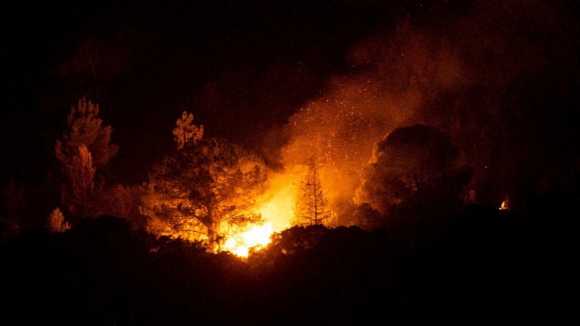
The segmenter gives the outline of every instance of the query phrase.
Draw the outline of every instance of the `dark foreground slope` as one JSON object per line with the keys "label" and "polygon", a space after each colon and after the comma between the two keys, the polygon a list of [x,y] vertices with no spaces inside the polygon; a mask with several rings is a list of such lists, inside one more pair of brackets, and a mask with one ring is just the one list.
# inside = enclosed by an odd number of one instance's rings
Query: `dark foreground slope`
{"label": "dark foreground slope", "polygon": [[442,226],[435,227],[411,245],[394,236],[396,230],[364,231],[356,227],[329,229],[323,227],[293,228],[282,232],[268,249],[254,255],[246,263],[229,254],[210,255],[199,245],[163,238],[159,239],[140,231],[133,231],[125,220],[109,217],[86,220],[63,234],[51,234],[42,229],[29,229],[2,246],[0,252],[0,313],[5,324],[95,324],[108,325],[131,324],[169,325],[178,324],[226,325],[383,324],[432,324],[441,322],[460,324],[566,324],[578,318],[578,302],[574,300],[579,289],[573,281],[578,274],[573,263],[579,258],[574,248],[578,222],[563,215],[549,215],[549,210],[523,215],[482,207],[469,207],[461,215],[452,217]]}

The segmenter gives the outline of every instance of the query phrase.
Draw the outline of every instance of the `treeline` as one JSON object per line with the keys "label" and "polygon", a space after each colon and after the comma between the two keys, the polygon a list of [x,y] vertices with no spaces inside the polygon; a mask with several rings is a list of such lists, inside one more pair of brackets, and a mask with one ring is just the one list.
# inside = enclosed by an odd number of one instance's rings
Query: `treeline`
{"label": "treeline", "polygon": [[[554,209],[555,216],[540,212],[524,215],[484,206],[469,206],[459,214],[450,216],[434,237],[424,234],[415,235],[412,245],[394,229],[385,228],[370,232],[354,227],[329,229],[322,226],[294,227],[275,235],[272,245],[251,255],[246,262],[228,253],[210,254],[202,244],[154,236],[132,228],[126,220],[107,216],[83,220],[65,233],[51,233],[41,228],[29,229],[0,246],[2,317],[18,324],[149,324],[154,325],[195,324],[208,325],[389,324],[568,324],[578,317],[573,295],[578,292],[576,260],[578,256],[576,235],[579,222],[562,210]],[[557,216],[559,223],[547,223]]]}
{"label": "treeline", "polygon": [[157,235],[169,235],[190,240],[207,239],[214,246],[223,241],[225,233],[238,231],[249,224],[262,221],[260,214],[255,211],[256,199],[264,190],[269,170],[261,158],[240,146],[223,139],[203,137],[204,127],[193,125],[193,115],[186,112],[177,120],[173,132],[175,145],[167,149],[167,153],[151,169],[148,180],[139,185],[127,185],[118,183],[108,178],[110,161],[117,153],[120,147],[111,141],[112,127],[104,124],[99,115],[99,105],[82,97],[68,115],[66,128],[60,139],[55,140],[54,153],[59,165],[49,176],[46,183],[37,185],[33,192],[27,191],[12,179],[0,194],[0,242],[15,236],[25,228],[33,226],[47,226],[50,232],[61,232],[75,225],[83,218],[93,218],[103,215],[117,216],[130,221],[134,228],[140,228]]}
{"label": "treeline", "polygon": [[[83,218],[104,215],[122,217],[132,222],[133,226],[157,235],[169,235],[191,240],[208,240],[217,249],[227,237],[239,232],[249,225],[264,222],[257,208],[257,200],[268,189],[268,182],[275,171],[257,154],[225,139],[204,137],[204,126],[194,124],[194,115],[183,112],[173,128],[174,143],[150,170],[148,180],[139,185],[119,184],[109,177],[109,164],[120,148],[111,141],[112,127],[105,124],[99,116],[99,105],[82,97],[68,115],[66,128],[60,138],[55,140],[54,154],[58,165],[43,184],[35,185],[36,189],[26,189],[11,179],[0,194],[0,241],[4,241],[30,226],[47,225],[51,231],[63,231]],[[417,124],[410,126],[397,128],[375,144],[371,161],[361,169],[360,184],[354,193],[343,193],[342,199],[329,202],[326,195],[334,186],[322,183],[319,168],[323,167],[313,154],[304,165],[304,177],[287,182],[300,185],[295,200],[294,225],[357,225],[366,230],[385,228],[403,230],[410,235],[433,230],[434,225],[445,223],[446,216],[459,213],[468,204],[502,205],[505,209],[533,210],[537,199],[558,194],[578,198],[579,191],[570,180],[580,178],[572,153],[556,171],[545,166],[542,172],[530,176],[530,180],[514,188],[495,176],[484,181],[489,187],[479,184],[476,168],[468,164],[445,132],[428,125]],[[510,167],[515,171],[526,164]],[[488,172],[492,174],[500,173],[501,169]]]}

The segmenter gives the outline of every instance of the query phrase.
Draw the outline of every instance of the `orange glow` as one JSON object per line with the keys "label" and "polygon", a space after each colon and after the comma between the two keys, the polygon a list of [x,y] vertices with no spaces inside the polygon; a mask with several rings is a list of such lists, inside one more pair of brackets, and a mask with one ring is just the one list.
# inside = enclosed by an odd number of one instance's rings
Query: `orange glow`
{"label": "orange glow", "polygon": [[255,225],[247,231],[238,234],[233,236],[227,240],[224,246],[224,249],[233,253],[238,256],[243,257],[247,257],[249,252],[249,248],[260,246],[266,246],[271,242],[270,237],[273,232],[271,223],[266,223],[263,225]]}
{"label": "orange glow", "polygon": [[[292,226],[295,218],[295,207],[299,190],[299,186],[308,169],[302,164],[294,164],[283,171],[271,174],[267,182],[266,191],[257,197],[254,206],[247,209],[252,212],[261,214],[262,220],[257,223],[250,223],[241,228],[235,228],[223,223],[218,227],[218,233],[222,239],[215,250],[227,251],[244,258],[248,256],[251,250],[257,251],[267,246],[271,241],[270,237],[273,233],[282,231]],[[157,234],[194,241],[207,241],[208,237],[204,234],[208,229],[193,217],[187,225],[187,231],[177,232],[161,220],[153,218],[149,221],[148,230]],[[146,198],[151,201],[157,198]]]}
{"label": "orange glow", "polygon": [[505,197],[507,198],[502,202],[500,207],[499,210],[510,210],[509,202],[509,198]]}
{"label": "orange glow", "polygon": [[251,248],[257,249],[261,247],[264,247],[270,243],[270,236],[275,232],[279,232],[291,226],[292,221],[294,217],[294,209],[297,191],[296,182],[297,178],[294,173],[281,173],[271,177],[269,181],[269,189],[258,200],[258,204],[255,210],[261,214],[264,221],[263,225],[257,224],[253,224],[247,227],[244,231],[228,236],[223,249],[241,257],[247,257]]}
{"label": "orange glow", "polygon": [[258,200],[259,204],[257,210],[262,216],[265,221],[272,223],[272,227],[274,231],[278,232],[291,226],[291,223],[294,217],[294,208],[298,189],[296,185],[300,177],[293,173],[286,173],[272,176],[269,182],[269,190]]}

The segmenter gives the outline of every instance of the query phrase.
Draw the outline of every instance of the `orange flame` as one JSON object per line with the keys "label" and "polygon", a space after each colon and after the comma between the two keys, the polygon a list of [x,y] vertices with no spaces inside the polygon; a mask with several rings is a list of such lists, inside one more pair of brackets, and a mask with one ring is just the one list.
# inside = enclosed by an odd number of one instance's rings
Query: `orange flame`
{"label": "orange flame", "polygon": [[236,255],[242,257],[247,257],[249,253],[250,248],[257,248],[264,247],[270,243],[270,236],[275,232],[279,232],[291,226],[291,222],[294,217],[294,208],[296,197],[295,175],[289,173],[276,175],[271,178],[269,190],[258,200],[258,204],[256,209],[262,216],[264,223],[251,225],[243,231],[229,236],[224,245],[224,250],[231,252]]}
{"label": "orange flame", "polygon": [[503,202],[502,200],[501,206],[500,204],[499,210],[510,210],[510,206],[509,199],[507,196]]}
{"label": "orange flame", "polygon": [[262,247],[267,245],[271,242],[270,237],[273,232],[271,223],[266,223],[263,225],[254,225],[250,230],[243,232],[228,239],[225,244],[225,249],[233,253],[238,256],[243,257],[247,257],[249,252],[249,248],[260,246]]}

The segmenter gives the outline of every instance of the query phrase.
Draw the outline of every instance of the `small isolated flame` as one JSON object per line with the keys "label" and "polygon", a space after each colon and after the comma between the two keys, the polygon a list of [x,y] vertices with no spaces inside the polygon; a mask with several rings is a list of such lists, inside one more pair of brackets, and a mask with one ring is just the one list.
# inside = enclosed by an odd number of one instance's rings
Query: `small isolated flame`
{"label": "small isolated flame", "polygon": [[502,202],[500,207],[499,210],[510,210],[509,200],[510,199],[506,197],[506,199]]}

